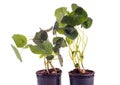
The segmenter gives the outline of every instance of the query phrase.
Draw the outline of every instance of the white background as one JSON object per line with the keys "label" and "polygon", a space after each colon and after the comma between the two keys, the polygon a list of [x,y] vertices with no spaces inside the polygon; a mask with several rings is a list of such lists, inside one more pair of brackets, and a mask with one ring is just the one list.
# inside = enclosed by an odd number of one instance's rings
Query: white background
{"label": "white background", "polygon": [[[64,6],[70,7],[71,3],[76,3],[86,9],[89,15],[89,16],[93,18],[93,24],[91,28],[86,31],[87,35],[88,35],[89,41],[86,49],[85,54],[84,64],[86,69],[91,69],[95,71],[95,84],[93,85],[120,85],[119,79],[120,73],[119,64],[120,66],[120,13],[119,9],[120,7],[119,0],[0,0],[0,85],[37,85],[35,72],[38,70],[43,68],[43,64],[42,60],[39,59],[37,55],[33,55],[29,50],[22,52],[23,63],[19,62],[15,56],[13,51],[11,48],[11,43],[13,43],[11,36],[15,33],[21,33],[28,36],[33,36],[35,32],[39,31],[39,27],[46,29],[54,25],[55,20],[54,13],[55,9],[59,7]],[[63,70],[62,79],[62,85],[69,85],[69,82],[68,71],[74,68],[71,61],[67,53],[66,49],[62,49],[61,53],[63,54],[64,58],[64,67],[60,67],[57,61],[56,60],[54,65],[59,67]]]}

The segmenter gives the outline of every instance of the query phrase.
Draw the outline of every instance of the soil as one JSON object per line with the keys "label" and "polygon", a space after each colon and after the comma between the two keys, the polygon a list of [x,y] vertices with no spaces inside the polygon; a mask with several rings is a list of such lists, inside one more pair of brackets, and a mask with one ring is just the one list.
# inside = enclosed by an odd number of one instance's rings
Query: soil
{"label": "soil", "polygon": [[56,70],[56,71],[53,69],[49,69],[49,74],[48,73],[46,70],[47,69],[40,70],[36,72],[37,75],[54,75],[62,72],[59,68],[55,68]]}
{"label": "soil", "polygon": [[93,74],[94,72],[90,70],[85,70],[85,73],[80,72],[78,69],[74,69],[68,73],[73,74],[82,74],[80,75],[89,74]]}

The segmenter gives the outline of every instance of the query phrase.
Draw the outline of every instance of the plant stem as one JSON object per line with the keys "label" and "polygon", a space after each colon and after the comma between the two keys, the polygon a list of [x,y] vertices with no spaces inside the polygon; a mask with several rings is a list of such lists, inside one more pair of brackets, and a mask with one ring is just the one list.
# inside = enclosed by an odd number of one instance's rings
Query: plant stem
{"label": "plant stem", "polygon": [[54,67],[51,62],[49,62],[50,66],[55,70],[55,73],[57,73],[57,71]]}
{"label": "plant stem", "polygon": [[75,67],[75,63],[73,59],[72,58],[72,50],[69,44],[68,43],[69,51],[69,55]]}
{"label": "plant stem", "polygon": [[47,62],[46,58],[44,58],[44,62],[45,68],[48,74],[50,74],[49,69],[48,60]]}

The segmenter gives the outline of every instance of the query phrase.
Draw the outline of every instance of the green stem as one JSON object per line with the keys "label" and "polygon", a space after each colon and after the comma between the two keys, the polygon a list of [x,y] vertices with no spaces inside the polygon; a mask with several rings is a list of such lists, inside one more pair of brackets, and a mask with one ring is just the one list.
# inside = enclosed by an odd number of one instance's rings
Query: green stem
{"label": "green stem", "polygon": [[75,63],[73,59],[72,58],[72,50],[69,44],[68,43],[69,51],[69,55],[74,65],[75,65]]}
{"label": "green stem", "polygon": [[51,62],[49,62],[50,66],[55,70],[55,73],[57,73],[57,71],[54,67]]}
{"label": "green stem", "polygon": [[44,58],[44,62],[45,68],[48,74],[50,74],[49,69],[49,65],[47,60],[45,59],[47,58]]}

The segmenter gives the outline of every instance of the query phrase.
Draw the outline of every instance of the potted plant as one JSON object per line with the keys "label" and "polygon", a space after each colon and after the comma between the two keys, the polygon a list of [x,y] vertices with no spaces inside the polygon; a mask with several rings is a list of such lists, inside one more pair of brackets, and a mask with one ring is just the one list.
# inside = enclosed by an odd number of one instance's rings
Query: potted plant
{"label": "potted plant", "polygon": [[75,68],[69,72],[70,81],[70,85],[93,85],[94,81],[94,71],[85,69],[83,64],[84,54],[85,49],[88,41],[88,38],[84,31],[86,29],[90,28],[92,24],[92,18],[88,17],[87,11],[81,7],[76,4],[72,4],[71,6],[72,10],[71,12],[66,9],[68,8],[64,7],[61,7],[57,9],[56,9],[55,13],[56,19],[55,28],[53,29],[53,33],[57,33],[56,32],[60,34],[65,35],[65,40],[66,40],[69,51],[69,55],[73,63]]}
{"label": "potted plant", "polygon": [[33,42],[26,41],[31,39],[29,39],[25,36],[22,34],[14,34],[12,37],[15,43],[15,45],[11,44],[12,47],[18,59],[22,62],[22,60],[21,56],[19,52],[19,48],[26,49],[30,49],[32,53],[37,54],[38,54],[40,59],[42,58],[44,61],[44,63],[45,69],[40,70],[36,72],[37,80],[38,85],[61,85],[61,73],[62,73],[61,69],[57,68],[54,67],[52,63],[52,62],[54,59],[58,59],[60,63],[61,67],[63,62],[62,57],[60,53],[60,49],[61,47],[65,47],[66,45],[66,44],[65,40],[61,37],[55,37],[53,38],[53,42],[50,42],[48,37],[48,33],[53,27],[47,30],[40,29],[40,31],[35,33],[34,37],[32,39]]}

